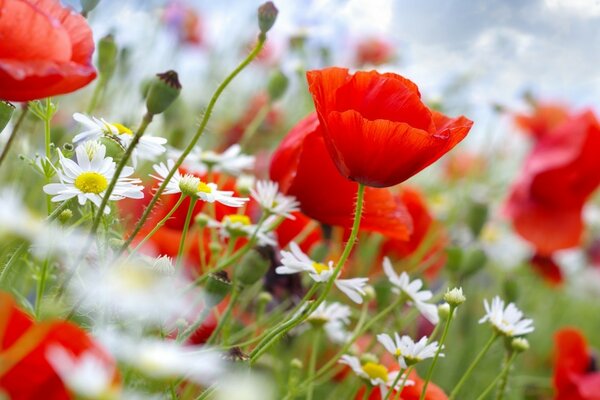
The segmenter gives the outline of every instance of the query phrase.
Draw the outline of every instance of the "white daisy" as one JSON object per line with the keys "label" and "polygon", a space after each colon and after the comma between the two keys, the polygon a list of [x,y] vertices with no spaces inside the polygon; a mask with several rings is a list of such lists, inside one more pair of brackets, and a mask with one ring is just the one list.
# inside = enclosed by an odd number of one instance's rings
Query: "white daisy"
{"label": "white daisy", "polygon": [[78,356],[73,355],[71,352],[60,346],[56,345],[52,345],[46,351],[46,358],[54,370],[69,390],[86,399],[106,399],[117,398],[121,388],[115,383],[115,368],[92,351],[86,351]]}
{"label": "white daisy", "polygon": [[[247,155],[241,153],[241,148],[238,144],[234,144],[222,153],[217,153],[213,151],[203,151],[200,147],[195,147],[185,160],[184,163],[185,168],[191,172],[203,175],[210,169],[215,172],[224,172],[231,175],[238,176],[244,171],[252,169],[255,161],[255,157]],[[170,156],[177,158],[181,155],[181,151],[172,149],[170,152]]]}
{"label": "white daisy", "polygon": [[[166,194],[183,193],[187,195],[198,197],[200,200],[211,203],[218,202],[227,206],[237,208],[243,206],[250,198],[245,198],[235,197],[233,191],[220,191],[215,183],[206,183],[202,181],[197,177],[189,174],[183,175],[177,170],[166,186],[164,193]],[[153,168],[158,175],[150,175],[161,183],[166,179],[170,170],[174,168],[175,162],[172,160],[168,160],[166,165],[162,163],[154,165]]]}
{"label": "white daisy", "polygon": [[[59,202],[77,197],[80,205],[84,205],[89,200],[97,206],[100,206],[103,196],[115,172],[115,164],[111,157],[105,157],[106,148],[102,145],[98,145],[91,158],[89,157],[85,146],[78,146],[75,150],[77,162],[65,158],[59,150],[60,169],[56,172],[61,182],[44,185],[44,192],[52,196],[52,202]],[[139,199],[143,197],[143,186],[137,184],[142,182],[138,179],[126,178],[134,173],[134,169],[125,166],[109,199],[114,201],[129,198]],[[106,207],[104,212],[109,214],[110,208]]]}
{"label": "white daisy", "polygon": [[[363,364],[361,362],[357,357],[347,355],[343,355],[340,359],[339,363],[347,365],[351,368],[356,375],[364,379],[374,386],[379,386],[382,399],[386,396],[388,390],[394,383],[399,373],[398,371],[390,372],[384,365],[370,361]],[[404,378],[400,378],[393,389],[398,389],[402,384]],[[414,385],[414,381],[406,379],[405,386],[409,386]]]}
{"label": "white daisy", "polygon": [[[281,274],[291,274],[307,272],[314,281],[322,283],[328,281],[334,272],[334,268],[333,261],[330,261],[326,264],[317,262],[309,258],[299,247],[295,242],[291,242],[289,246],[291,251],[281,251],[281,265],[276,268],[276,273]],[[364,287],[369,278],[353,278],[351,279],[336,279],[334,282],[337,287],[353,301],[359,304],[363,301],[362,296],[365,295]]]}
{"label": "white daisy", "polygon": [[299,203],[294,196],[286,196],[279,192],[279,186],[277,182],[263,180],[256,183],[256,188],[251,190],[251,194],[254,199],[267,214],[281,216],[290,219],[296,219],[291,213],[299,210]]}
{"label": "white daisy", "polygon": [[[395,332],[394,339],[388,334],[380,334],[376,336],[378,340],[388,352],[398,358],[398,361],[402,368],[406,368],[425,359],[434,357],[439,347],[437,342],[428,343],[428,339],[426,336],[421,338],[418,342],[414,342],[410,336],[405,335],[401,337]],[[441,352],[439,356],[444,356]]]}
{"label": "white daisy", "polygon": [[336,302],[330,303],[322,302],[317,308],[307,319],[307,322],[323,327],[327,335],[333,342],[340,343],[345,343],[350,337],[347,327],[350,322],[351,309],[346,305]]}
{"label": "white daisy", "polygon": [[[75,120],[87,128],[87,130],[75,136],[73,139],[74,144],[78,145],[88,141],[93,141],[105,136],[118,140],[125,149],[130,145],[133,137],[133,131],[121,124],[115,123],[109,123],[101,118],[89,117],[80,113],[76,113],[72,116]],[[160,155],[166,152],[165,144],[167,143],[167,139],[160,137],[156,137],[148,135],[144,135],[140,139],[138,144],[132,153],[132,161],[135,168],[138,157],[147,160],[153,160]]]}
{"label": "white daisy", "polygon": [[222,221],[220,222],[213,220],[209,221],[209,226],[219,229],[220,236],[224,238],[237,237],[244,237],[249,238],[255,236],[259,245],[264,246],[276,246],[277,242],[272,231],[271,233],[267,224],[263,224],[259,226],[256,224],[252,224],[250,219],[248,216],[241,214],[230,214],[223,217]]}
{"label": "white daisy", "polygon": [[396,274],[389,259],[386,257],[383,262],[383,267],[384,271],[391,283],[395,286],[394,290],[397,294],[401,292],[409,298],[409,303],[412,303],[419,311],[423,316],[433,324],[437,324],[439,320],[438,312],[436,305],[427,303],[425,302],[433,297],[432,292],[428,290],[420,290],[424,283],[419,278],[411,282],[407,272],[402,272],[400,276]]}
{"label": "white daisy", "polygon": [[534,331],[533,323],[533,319],[523,319],[523,313],[516,307],[514,303],[509,303],[505,309],[503,300],[502,300],[497,296],[493,298],[491,306],[485,298],[484,301],[484,306],[486,311],[486,315],[480,319],[479,323],[483,323],[489,321],[496,330],[503,335],[509,337],[525,335]]}

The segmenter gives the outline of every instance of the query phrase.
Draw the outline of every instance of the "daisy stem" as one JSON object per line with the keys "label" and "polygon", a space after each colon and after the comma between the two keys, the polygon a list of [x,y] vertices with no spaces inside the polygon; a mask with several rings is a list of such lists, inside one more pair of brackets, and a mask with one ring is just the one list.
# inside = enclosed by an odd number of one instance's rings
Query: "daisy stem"
{"label": "daisy stem", "polygon": [[34,311],[36,318],[39,318],[40,314],[40,309],[42,301],[43,293],[44,293],[47,275],[49,263],[49,257],[47,256],[44,260],[41,271],[37,287],[35,306]]}
{"label": "daisy stem", "polygon": [[455,399],[459,392],[462,387],[474,370],[475,368],[482,359],[487,352],[498,337],[498,333],[494,332],[488,341],[464,374],[463,375],[460,380],[454,388],[449,396],[449,400]]}
{"label": "daisy stem", "polygon": [[508,357],[505,361],[504,367],[500,374],[498,374],[495,378],[482,393],[476,400],[484,400],[489,393],[491,392],[498,382],[505,374],[507,375],[510,368],[515,357],[517,353],[513,351]]}
{"label": "daisy stem", "polygon": [[134,150],[153,118],[153,114],[146,113],[143,118],[141,123],[125,152],[116,167],[110,183],[102,196],[102,200],[92,224],[90,231],[90,235],[92,236],[96,233],[109,200],[123,170],[130,158]]}
{"label": "daisy stem", "polygon": [[10,135],[0,155],[0,166],[8,154],[10,149],[25,118],[29,110],[26,102],[22,111],[15,123],[12,130]]}
{"label": "daisy stem", "polygon": [[496,396],[496,400],[502,400],[506,391],[506,387],[508,382],[508,379],[512,363],[517,352],[511,351],[510,357],[507,353],[507,358],[506,358],[504,367],[502,371],[499,376],[500,381],[497,392]]}
{"label": "daisy stem", "polygon": [[289,320],[275,327],[272,334],[263,339],[252,352],[250,356],[250,364],[256,362],[261,355],[280,337],[290,330],[304,321],[325,299],[333,286],[334,282],[348,258],[357,238],[361,220],[364,200],[364,195],[365,185],[358,183],[357,196],[353,225],[351,232],[342,254],[330,278],[327,282],[324,290],[317,299],[313,302],[304,310]]}
{"label": "daisy stem", "polygon": [[212,344],[219,334],[223,329],[228,322],[232,312],[234,306],[238,299],[241,289],[239,285],[234,283],[228,305],[225,311],[219,321],[215,329],[207,340],[206,344]]}
{"label": "daisy stem", "polygon": [[[46,114],[43,120],[44,124],[45,152],[46,159],[44,163],[50,163],[51,153],[51,136],[50,121],[52,117],[51,104],[51,98],[47,97],[45,107]],[[49,216],[52,211],[52,204],[50,195],[46,195],[47,212]],[[50,183],[51,178],[48,173],[45,173],[46,177],[46,184]],[[44,171],[47,171],[48,166],[45,166]]]}
{"label": "daisy stem", "polygon": [[308,373],[308,388],[306,398],[306,400],[313,400],[314,390],[314,378],[316,370],[316,364],[318,352],[318,348],[321,334],[321,327],[315,327],[313,330],[313,339],[311,349],[311,354],[309,362]]}
{"label": "daisy stem", "polygon": [[129,237],[122,246],[119,253],[122,253],[131,243],[131,242],[143,226],[158,200],[175,173],[192,150],[204,132],[217,101],[222,93],[229,84],[245,67],[249,65],[252,61],[261,51],[266,41],[266,35],[260,35],[257,43],[253,50],[248,55],[224,80],[218,87],[212,96],[205,111],[197,131],[195,135],[176,161],[173,167],[157,190]]}
{"label": "daisy stem", "polygon": [[398,395],[394,396],[396,400],[402,399],[401,398],[401,394],[408,380],[409,375],[412,370],[415,366],[409,366],[403,373],[399,373],[391,387],[391,388],[386,396],[386,400],[394,390],[393,389],[396,385],[400,377],[404,377],[399,387],[395,390],[397,394]]}
{"label": "daisy stem", "polygon": [[420,400],[424,400],[426,393],[428,385],[432,377],[434,369],[442,349],[448,334],[455,310],[456,310],[456,306],[451,305],[449,313],[447,317],[443,332],[439,342],[438,347],[435,354],[433,359],[427,371],[426,376],[424,383],[423,388],[420,395]]}
{"label": "daisy stem", "polygon": [[159,221],[155,227],[145,236],[131,252],[128,257],[130,257],[135,253],[165,224],[179,207],[185,198],[186,197],[182,194],[176,203],[163,219]]}
{"label": "daisy stem", "polygon": [[190,198],[190,202],[188,210],[181,235],[177,256],[176,265],[176,270],[179,270],[182,264],[183,260],[183,255],[185,247],[187,234],[189,230],[190,221],[193,214],[194,209],[198,199],[197,197]]}

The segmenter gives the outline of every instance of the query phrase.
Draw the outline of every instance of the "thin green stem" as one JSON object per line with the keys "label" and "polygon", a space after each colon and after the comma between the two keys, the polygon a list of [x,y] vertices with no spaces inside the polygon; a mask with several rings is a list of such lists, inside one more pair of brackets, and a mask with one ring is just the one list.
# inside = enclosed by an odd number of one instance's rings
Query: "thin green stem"
{"label": "thin green stem", "polygon": [[228,323],[233,309],[241,291],[239,285],[234,284],[229,302],[225,311],[222,316],[219,320],[217,326],[207,341],[207,344],[212,344],[219,334]]}
{"label": "thin green stem", "polygon": [[183,261],[184,251],[186,243],[187,234],[189,230],[190,223],[196,203],[197,203],[198,199],[197,197],[190,198],[190,202],[180,239],[179,247],[177,255],[176,264],[176,268],[178,271],[181,266]]}
{"label": "thin green stem", "polygon": [[202,310],[197,320],[191,325],[183,331],[183,333],[177,337],[176,341],[179,343],[183,343],[192,335],[193,335],[206,319],[212,310],[212,308],[206,304]]}
{"label": "thin green stem", "polygon": [[107,82],[106,78],[102,73],[95,87],[91,98],[87,108],[86,111],[87,114],[91,114],[93,112],[96,107],[102,93]]}
{"label": "thin green stem", "polygon": [[500,381],[497,392],[496,396],[496,400],[502,400],[506,391],[509,376],[512,363],[516,354],[516,351],[511,351],[511,355],[507,359],[504,367],[500,375]]}
{"label": "thin green stem", "polygon": [[476,400],[484,400],[486,397],[493,389],[497,384],[504,374],[506,370],[510,368],[514,359],[516,356],[516,352],[511,352],[511,354],[506,361],[503,369],[494,379],[488,386],[481,394],[482,395],[478,396]]}
{"label": "thin green stem", "polygon": [[92,236],[96,233],[111,195],[116,185],[123,170],[130,158],[134,150],[153,118],[153,114],[146,113],[143,118],[141,123],[131,142],[116,167],[111,180],[106,190],[102,195],[102,200],[92,224],[90,231],[90,235]]}
{"label": "thin green stem", "polygon": [[[45,163],[50,163],[51,155],[51,131],[50,127],[51,111],[51,99],[46,97],[46,114],[44,120],[43,119],[44,125],[45,151],[45,156],[46,158]],[[46,195],[47,212],[49,216],[52,211],[52,204],[50,195]],[[49,166],[46,166],[44,169],[46,177],[46,184],[50,183],[50,177],[46,171]]]}
{"label": "thin green stem", "polygon": [[[395,390],[397,394],[398,395],[394,396],[396,400],[400,399],[401,398],[401,394],[403,390],[406,385],[410,373],[414,367],[415,366],[410,366],[405,370],[401,373],[399,373],[386,396],[386,400],[389,397],[390,393],[391,393]],[[400,385],[397,389],[394,389],[396,385],[399,378],[399,377],[403,377],[402,381]]]}
{"label": "thin green stem", "polygon": [[308,388],[306,398],[306,400],[313,400],[314,394],[314,378],[316,371],[316,364],[318,352],[319,343],[321,335],[322,327],[314,327],[313,338],[311,350],[311,355],[309,360],[308,373]]}
{"label": "thin green stem", "polygon": [[464,374],[463,375],[460,380],[454,388],[449,396],[449,400],[455,399],[459,392],[462,387],[474,370],[475,368],[483,358],[492,345],[498,337],[498,333],[494,332],[488,341]]}
{"label": "thin green stem", "polygon": [[37,287],[35,304],[34,311],[36,318],[39,318],[40,314],[40,309],[45,288],[48,273],[49,261],[49,256],[47,255],[43,262]]}
{"label": "thin green stem", "polygon": [[219,86],[211,98],[195,135],[176,161],[173,167],[169,172],[151,200],[131,234],[120,249],[121,254],[126,249],[142,227],[150,214],[153,208],[173,176],[185,159],[192,150],[204,132],[214,108],[215,105],[221,94],[229,84],[261,51],[265,43],[266,39],[266,35],[261,35],[254,49],[248,55],[225,79]]}
{"label": "thin green stem", "polygon": [[450,306],[450,311],[445,324],[444,329],[435,354],[433,359],[427,371],[422,391],[421,390],[420,400],[424,400],[426,393],[428,385],[432,377],[434,369],[442,349],[448,334],[449,330],[453,317],[456,307],[454,306]]}
{"label": "thin green stem", "polygon": [[8,140],[5,145],[0,156],[0,166],[8,154],[10,149],[25,118],[29,110],[26,104],[25,105],[14,126]]}

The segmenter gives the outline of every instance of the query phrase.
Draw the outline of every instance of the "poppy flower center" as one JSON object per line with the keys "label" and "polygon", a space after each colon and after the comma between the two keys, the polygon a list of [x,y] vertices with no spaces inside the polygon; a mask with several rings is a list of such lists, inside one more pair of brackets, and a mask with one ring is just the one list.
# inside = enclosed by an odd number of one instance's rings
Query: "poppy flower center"
{"label": "poppy flower center", "polygon": [[74,186],[82,192],[85,193],[91,193],[98,194],[102,192],[107,188],[108,184],[108,180],[102,175],[96,172],[84,172],[75,179]]}
{"label": "poppy flower center", "polygon": [[378,379],[384,382],[388,382],[388,369],[384,366],[380,364],[371,362],[366,362],[362,367],[363,372],[367,374],[370,379],[374,380]]}
{"label": "poppy flower center", "polygon": [[207,184],[203,182],[200,182],[197,188],[198,192],[208,193],[212,193],[212,188]]}
{"label": "poppy flower center", "polygon": [[313,262],[313,264],[312,265],[317,274],[321,275],[320,274],[329,270],[330,269],[327,265],[323,263]]}

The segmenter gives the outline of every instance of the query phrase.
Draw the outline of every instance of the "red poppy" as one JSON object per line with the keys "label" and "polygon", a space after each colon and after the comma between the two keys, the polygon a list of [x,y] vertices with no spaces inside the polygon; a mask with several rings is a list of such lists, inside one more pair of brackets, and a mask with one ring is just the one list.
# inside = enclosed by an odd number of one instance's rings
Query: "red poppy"
{"label": "red poppy", "polygon": [[600,400],[600,372],[596,370],[595,362],[588,348],[585,338],[579,330],[572,328],[565,328],[555,333],[554,339],[555,343],[555,356],[553,382],[555,390],[555,400]]}
{"label": "red poppy", "polygon": [[565,105],[556,103],[541,103],[539,104],[535,104],[533,112],[526,114],[517,114],[514,116],[514,120],[518,127],[537,140],[541,139],[549,134],[555,128],[568,119],[570,112],[568,108]]}
{"label": "red poppy", "polygon": [[72,92],[86,85],[95,78],[96,72],[91,62],[94,46],[92,33],[85,19],[80,15],[61,5],[59,0],[0,0],[0,99],[11,101],[27,101]]}
{"label": "red poppy", "polygon": [[454,181],[470,177],[480,177],[486,169],[486,163],[484,158],[480,155],[465,151],[460,152],[454,152],[449,154],[444,165],[444,173],[445,177],[452,181]]}
{"label": "red poppy", "polygon": [[600,150],[600,125],[592,112],[588,111],[572,117],[536,143],[534,148],[527,158],[521,176],[513,187],[505,209],[508,216],[512,219],[515,230],[525,239],[533,244],[537,252],[543,255],[548,255],[555,251],[576,246],[580,243],[584,227],[581,215],[584,204],[600,183],[600,158],[596,156]]}
{"label": "red poppy", "polygon": [[[317,116],[313,113],[298,123],[288,134],[274,153],[271,161],[270,174],[271,179],[278,182],[283,192],[296,197],[304,214],[327,225],[336,225],[348,228],[352,225],[354,209],[354,201],[357,189],[356,185],[342,177],[335,167],[328,153]],[[412,227],[411,219],[404,205],[386,189],[366,188],[363,215],[361,222],[361,230],[375,231],[400,240],[408,240]]]}
{"label": "red poppy", "polygon": [[[419,400],[424,386],[424,380],[418,376],[417,372],[413,371],[409,374],[409,379],[413,381],[414,385],[404,387],[399,400]],[[427,400],[447,400],[448,398],[444,391],[432,382],[430,382],[427,387],[424,399]],[[375,388],[371,393],[367,400],[382,400],[383,398],[379,389]],[[364,398],[365,387],[357,393],[356,400],[360,400]],[[396,399],[397,397],[397,391],[393,391],[389,398]]]}
{"label": "red poppy", "polygon": [[69,322],[59,321],[35,323],[30,316],[18,308],[14,300],[9,294],[0,292],[0,392],[5,391],[12,400],[33,400],[37,399],[60,400],[73,398],[66,389],[62,381],[47,360],[47,350],[54,346],[61,346],[76,356],[84,352],[92,352],[111,365],[115,365],[110,356],[79,327]]}
{"label": "red poppy", "polygon": [[181,43],[199,46],[203,43],[202,21],[201,17],[196,10],[192,7],[187,6],[183,3],[178,1],[170,1],[165,8],[162,17],[163,21],[176,33]]}
{"label": "red poppy", "polygon": [[554,285],[560,285],[563,281],[563,275],[561,270],[559,266],[552,256],[547,256],[539,254],[535,254],[530,261],[531,264],[535,271],[541,275],[549,284]]}
{"label": "red poppy", "polygon": [[380,65],[392,61],[394,57],[394,49],[391,43],[381,38],[375,37],[367,38],[359,42],[356,48],[356,62],[358,66],[369,65]]}
{"label": "red poppy", "polygon": [[428,108],[421,100],[419,90],[415,84],[402,76],[391,73],[381,74],[375,71],[361,72],[351,75],[347,69],[337,68],[308,71],[307,77],[317,113],[323,128],[323,136],[331,157],[341,174],[349,179],[368,186],[381,187],[393,186],[406,180],[437,160],[451,149],[465,137],[473,123],[465,117],[450,118]]}
{"label": "red poppy", "polygon": [[416,252],[421,246],[427,246],[427,248],[419,261],[419,265],[427,266],[424,272],[427,277],[431,279],[435,277],[446,261],[445,247],[448,242],[448,237],[442,226],[435,221],[429,211],[425,200],[420,192],[415,188],[407,186],[402,186],[402,190],[397,197],[406,207],[413,221],[413,231],[408,241],[404,240],[387,239],[382,245],[381,254],[402,259],[410,256]]}

